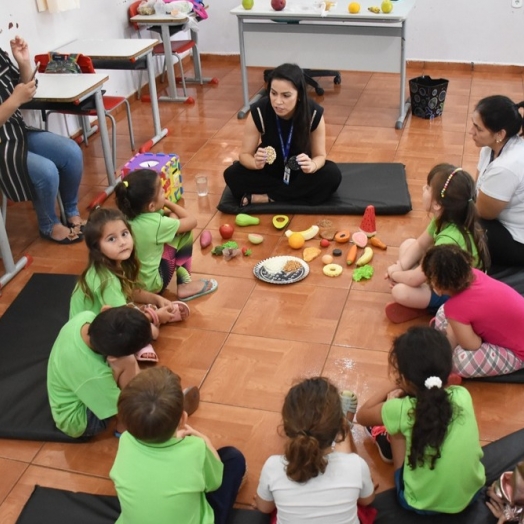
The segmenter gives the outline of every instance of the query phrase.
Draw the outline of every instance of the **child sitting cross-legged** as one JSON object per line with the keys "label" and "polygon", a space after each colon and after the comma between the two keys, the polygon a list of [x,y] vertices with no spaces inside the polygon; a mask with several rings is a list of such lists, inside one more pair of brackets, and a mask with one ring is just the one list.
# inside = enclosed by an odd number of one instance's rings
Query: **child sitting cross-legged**
{"label": "child sitting cross-legged", "polygon": [[[447,382],[452,366],[452,349],[444,334],[430,327],[411,327],[405,334],[396,338],[389,355],[389,368],[396,381],[394,385],[390,383],[369,398],[357,413],[358,422],[366,426],[381,426],[388,433],[395,470],[395,482],[399,504],[406,509],[425,515],[440,513],[452,514],[461,512],[476,499],[485,482],[485,470],[480,460],[483,454],[479,441],[479,433],[471,397],[468,391],[460,386],[448,386]],[[377,439],[375,443],[384,449],[386,441]],[[383,437],[384,433],[368,429],[373,435]],[[381,455],[388,455],[381,449]]]}
{"label": "child sitting cross-legged", "polygon": [[115,484],[122,511],[117,524],[142,524],[146,523],[165,524],[225,524],[232,508],[246,471],[245,457],[234,447],[226,447],[216,450],[208,438],[187,424],[187,414],[184,408],[184,399],[179,377],[165,367],[156,367],[142,372],[133,379],[121,393],[118,403],[118,414],[126,429],[120,439],[117,455],[110,475]]}

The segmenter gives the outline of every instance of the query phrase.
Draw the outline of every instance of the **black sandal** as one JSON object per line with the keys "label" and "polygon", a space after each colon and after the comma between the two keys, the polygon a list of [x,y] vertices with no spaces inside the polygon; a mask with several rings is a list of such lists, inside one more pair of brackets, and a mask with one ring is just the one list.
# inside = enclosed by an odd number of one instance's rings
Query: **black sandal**
{"label": "black sandal", "polygon": [[[52,237],[51,234],[45,234],[40,231],[40,236],[45,239],[59,244],[66,245],[74,244],[83,241],[84,237],[82,233],[79,233],[70,228],[70,234],[63,239],[59,240]],[[77,235],[76,238],[71,238],[70,235]]]}

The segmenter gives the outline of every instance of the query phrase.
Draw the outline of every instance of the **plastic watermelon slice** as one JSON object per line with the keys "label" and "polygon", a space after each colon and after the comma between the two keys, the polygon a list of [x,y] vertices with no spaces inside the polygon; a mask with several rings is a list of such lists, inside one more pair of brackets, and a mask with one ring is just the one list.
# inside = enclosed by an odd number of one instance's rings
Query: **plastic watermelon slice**
{"label": "plastic watermelon slice", "polygon": [[369,237],[375,236],[376,231],[375,209],[373,205],[368,205],[365,210],[360,226],[360,230],[365,233]]}

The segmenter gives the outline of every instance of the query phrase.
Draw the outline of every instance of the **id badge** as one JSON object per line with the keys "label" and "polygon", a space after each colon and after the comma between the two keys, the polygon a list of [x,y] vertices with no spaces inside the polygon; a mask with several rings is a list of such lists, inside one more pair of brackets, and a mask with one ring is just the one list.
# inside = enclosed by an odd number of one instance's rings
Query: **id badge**
{"label": "id badge", "polygon": [[290,169],[286,164],[284,171],[283,182],[287,185],[289,185],[290,181]]}

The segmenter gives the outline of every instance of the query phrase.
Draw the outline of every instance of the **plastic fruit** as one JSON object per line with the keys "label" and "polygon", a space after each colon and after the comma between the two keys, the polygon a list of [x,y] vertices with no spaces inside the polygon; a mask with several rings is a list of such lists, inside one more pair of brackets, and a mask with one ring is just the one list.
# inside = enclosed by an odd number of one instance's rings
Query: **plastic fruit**
{"label": "plastic fruit", "polygon": [[[319,232],[319,226],[316,225],[312,225],[311,227],[306,230],[297,233],[301,234],[305,240],[309,240],[315,237]],[[288,238],[297,232],[289,230],[285,232],[285,234]]]}
{"label": "plastic fruit", "polygon": [[378,237],[374,236],[369,239],[369,243],[373,246],[383,250],[387,250],[387,245],[381,240]]}
{"label": "plastic fruit", "polygon": [[284,9],[286,5],[286,0],[271,0],[271,7],[276,11],[280,11]]}
{"label": "plastic fruit", "polygon": [[261,222],[259,218],[248,215],[248,214],[241,213],[236,215],[235,221],[236,225],[244,227],[247,226],[253,225],[257,225]]}
{"label": "plastic fruit", "polygon": [[263,235],[251,233],[253,234],[248,234],[248,241],[253,244],[256,245],[257,245],[263,242],[264,238]]}
{"label": "plastic fruit", "polygon": [[277,229],[282,229],[288,225],[289,221],[289,217],[284,215],[275,215],[272,220],[273,226]]}
{"label": "plastic fruit", "polygon": [[200,245],[203,249],[211,245],[212,241],[212,236],[209,230],[203,230],[200,235]]}
{"label": "plastic fruit", "polygon": [[220,226],[219,231],[220,234],[223,239],[230,239],[233,235],[234,231],[234,227],[232,225],[228,224],[224,224]]}
{"label": "plastic fruit", "polygon": [[368,238],[365,233],[364,233],[360,231],[359,232],[355,232],[352,236],[352,240],[355,245],[361,248],[367,247],[366,246],[368,242]]}
{"label": "plastic fruit", "polygon": [[389,0],[384,0],[381,5],[381,9],[383,13],[387,14],[391,12],[393,9],[393,3]]}
{"label": "plastic fruit", "polygon": [[290,247],[294,249],[299,249],[303,247],[305,243],[305,240],[301,233],[292,233],[288,238],[288,242]]}
{"label": "plastic fruit", "polygon": [[365,247],[364,252],[360,258],[356,261],[356,265],[359,266],[359,267],[369,263],[372,260],[373,256],[373,251],[371,247]]}
{"label": "plastic fruit", "polygon": [[324,265],[325,265],[329,264],[333,262],[333,258],[331,255],[325,254],[321,259]]}
{"label": "plastic fruit", "polygon": [[253,0],[242,0],[242,7],[246,10],[250,10],[253,8],[254,2]]}
{"label": "plastic fruit", "polygon": [[320,242],[320,246],[323,247],[329,247],[330,243],[330,241],[326,239],[321,239]]}
{"label": "plastic fruit", "polygon": [[371,6],[373,7],[368,7],[368,11],[372,12],[376,14],[379,14],[380,12],[380,8],[375,6]]}
{"label": "plastic fruit", "polygon": [[349,242],[350,236],[350,232],[347,230],[343,230],[338,232],[337,232],[334,239],[337,243],[345,243]]}
{"label": "plastic fruit", "polygon": [[355,14],[359,13],[361,5],[357,2],[351,2],[348,6],[348,12],[351,14]]}
{"label": "plastic fruit", "polygon": [[376,226],[375,209],[373,205],[368,205],[365,210],[360,226],[360,230],[365,233],[369,237],[373,237],[376,233]]}

